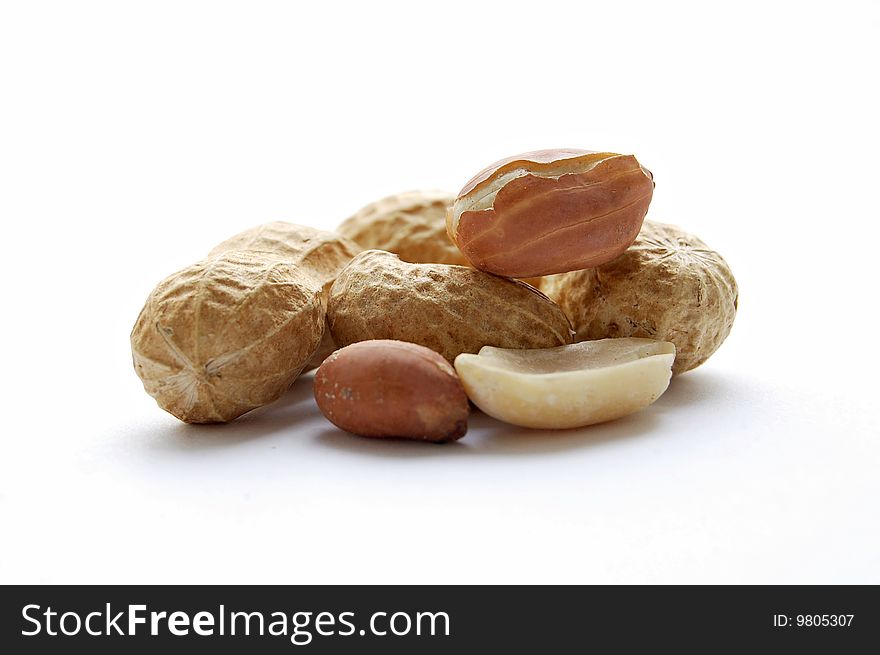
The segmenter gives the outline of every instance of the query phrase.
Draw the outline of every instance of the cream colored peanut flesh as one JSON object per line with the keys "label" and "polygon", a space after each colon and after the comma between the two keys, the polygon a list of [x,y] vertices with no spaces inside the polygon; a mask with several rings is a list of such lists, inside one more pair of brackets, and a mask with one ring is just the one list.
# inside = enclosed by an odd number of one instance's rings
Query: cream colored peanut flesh
{"label": "cream colored peanut flesh", "polygon": [[616,419],[638,411],[653,403],[668,387],[676,349],[672,343],[638,338],[621,338],[582,342],[553,348],[524,350],[483,347],[478,354],[461,354],[455,360],[455,368],[470,399],[485,413],[504,422],[529,428],[560,429],[579,427]]}

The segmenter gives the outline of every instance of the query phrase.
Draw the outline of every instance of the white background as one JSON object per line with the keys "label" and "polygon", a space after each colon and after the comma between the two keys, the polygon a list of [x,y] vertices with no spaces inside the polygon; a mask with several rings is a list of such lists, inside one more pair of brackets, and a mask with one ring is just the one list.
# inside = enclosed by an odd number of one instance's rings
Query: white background
{"label": "white background", "polygon": [[[640,3],[508,2],[480,3],[123,2],[4,2],[0,11],[0,219],[2,223],[2,449],[0,459],[0,582],[463,582],[880,582],[880,429],[877,417],[878,245],[880,4],[873,2]],[[448,446],[368,441],[338,432],[315,410],[307,377],[281,401],[227,426],[187,427],[157,408],[131,369],[128,335],[142,303],[157,280],[203,256],[215,243],[253,224],[280,219],[331,229],[366,202],[410,188],[457,188],[496,158],[531,149],[562,146],[635,153],[658,182],[649,218],[681,224],[723,252],[740,283],[740,313],[728,342],[704,367],[675,380],[667,395],[642,414],[584,431],[545,433],[514,429],[475,414],[466,439]]]}

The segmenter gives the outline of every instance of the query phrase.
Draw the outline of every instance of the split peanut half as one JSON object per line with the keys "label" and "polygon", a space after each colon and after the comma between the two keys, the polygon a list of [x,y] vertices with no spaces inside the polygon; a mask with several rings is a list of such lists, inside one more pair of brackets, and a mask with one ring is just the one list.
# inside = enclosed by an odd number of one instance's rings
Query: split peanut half
{"label": "split peanut half", "polygon": [[638,411],[653,403],[668,387],[676,349],[672,343],[638,338],[622,338],[589,341],[552,348],[523,350],[483,347],[478,354],[461,354],[455,360],[455,368],[470,399],[485,413],[504,422],[529,428],[552,429],[574,428],[616,419]]}
{"label": "split peanut half", "polygon": [[516,278],[529,278],[594,267],[613,260],[632,244],[638,234],[652,197],[654,186],[653,177],[632,155],[569,149],[536,151],[506,158],[487,167],[466,184],[447,212],[447,230],[451,239],[475,268],[498,275]]}

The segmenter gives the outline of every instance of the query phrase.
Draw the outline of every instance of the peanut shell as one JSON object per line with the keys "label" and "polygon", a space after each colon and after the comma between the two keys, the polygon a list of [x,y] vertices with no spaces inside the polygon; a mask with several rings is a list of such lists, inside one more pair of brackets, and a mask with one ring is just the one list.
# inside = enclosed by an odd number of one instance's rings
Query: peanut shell
{"label": "peanut shell", "polygon": [[134,366],[146,389],[162,408],[188,423],[227,422],[250,410],[275,400],[290,386],[320,342],[324,326],[324,305],[322,289],[310,279],[300,276],[295,265],[278,261],[265,253],[231,250],[208,258],[166,278],[150,295],[134,327],[131,337]]}
{"label": "peanut shell", "polygon": [[275,259],[295,265],[301,274],[311,276],[323,287],[329,287],[339,272],[362,248],[347,238],[335,232],[324,231],[305,226],[277,221],[262,224],[242,232],[224,241],[211,250],[209,256],[233,250],[243,250],[268,253]]}
{"label": "peanut shell", "polygon": [[731,330],[738,306],[738,290],[734,276],[723,258],[698,238],[673,225],[646,221],[634,244],[621,256],[599,267],[548,277],[542,283],[542,289],[561,306],[572,322],[578,341],[620,337],[641,337],[672,342],[677,347],[673,375],[681,374],[702,364],[718,349]]}
{"label": "peanut shell", "polygon": [[337,234],[284,222],[272,222],[241,232],[213,248],[208,258],[167,278],[151,293],[130,336],[134,364],[147,392],[154,396],[160,406],[187,423],[227,422],[254,408],[272,402],[288,388],[310,358],[318,355],[319,342],[330,348],[333,340],[324,340],[327,295],[334,278],[360,248]]}
{"label": "peanut shell", "polygon": [[467,260],[450,239],[446,231],[446,211],[455,198],[454,194],[442,191],[409,191],[381,199],[364,207],[341,224],[336,230],[365,249],[385,250],[398,255],[403,261],[411,263],[436,263],[458,265],[467,265]]}
{"label": "peanut shell", "polygon": [[359,254],[340,274],[331,289],[328,311],[328,320],[333,338],[340,347],[370,339],[393,339],[420,344],[438,352],[451,363],[460,352],[476,352],[485,345],[511,348],[530,348],[549,347],[570,343],[572,336],[569,322],[559,307],[536,289],[524,283],[492,275],[466,267],[437,264],[408,264],[389,252],[370,250]]}

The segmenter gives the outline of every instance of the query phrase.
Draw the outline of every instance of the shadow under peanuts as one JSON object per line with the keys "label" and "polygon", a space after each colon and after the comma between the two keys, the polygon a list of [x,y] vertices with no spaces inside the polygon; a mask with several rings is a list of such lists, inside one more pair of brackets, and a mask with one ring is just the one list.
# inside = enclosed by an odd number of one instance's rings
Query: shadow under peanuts
{"label": "shadow under peanuts", "polygon": [[736,386],[731,380],[706,372],[693,372],[673,379],[668,390],[654,404],[639,412],[610,422],[564,430],[543,430],[524,428],[503,423],[475,409],[470,414],[468,432],[460,441],[444,444],[434,444],[401,439],[374,439],[355,436],[328,425],[317,437],[317,442],[325,446],[365,456],[404,458],[478,456],[508,456],[546,454],[600,447],[611,443],[646,437],[658,433],[662,424],[669,420],[670,415],[695,405],[716,404],[735,392]]}
{"label": "shadow under peanuts", "polygon": [[[651,406],[640,412],[611,422],[567,430],[537,430],[518,427],[498,421],[475,409],[471,413],[468,432],[462,440],[443,444],[435,444],[402,439],[374,439],[355,436],[336,428],[325,419],[314,401],[313,391],[314,373],[310,372],[298,378],[289,391],[272,404],[252,411],[227,424],[193,425],[176,422],[160,428],[152,427],[144,437],[145,445],[151,449],[187,454],[196,454],[227,449],[274,435],[289,439],[311,439],[318,445],[366,457],[408,459],[489,456],[500,457],[543,454],[600,447],[611,443],[652,436],[674,414],[695,406],[704,407],[723,404],[726,398],[745,392],[735,380],[699,369],[673,379],[667,392]],[[297,434],[301,430],[307,434]]]}
{"label": "shadow under peanuts", "polygon": [[401,438],[378,438],[362,437],[347,432],[328,423],[326,428],[321,431],[314,439],[318,444],[343,451],[380,458],[433,458],[468,454],[472,449],[472,444],[467,442],[468,435],[457,441],[442,443],[427,442]]}
{"label": "shadow under peanuts", "polygon": [[474,447],[477,452],[488,455],[502,455],[506,456],[548,454],[571,450],[594,448],[613,442],[637,438],[649,434],[657,429],[661,421],[660,417],[650,412],[641,412],[612,421],[579,428],[560,430],[545,430],[525,428],[509,425],[494,419],[478,411],[474,413],[471,423],[475,429]]}
{"label": "shadow under peanuts", "polygon": [[459,457],[525,455],[556,452],[597,446],[610,441],[637,437],[653,430],[659,421],[658,417],[646,412],[642,412],[610,422],[587,427],[564,430],[543,430],[524,428],[503,423],[474,408],[469,418],[468,433],[459,441],[438,444],[404,439],[360,437],[329,426],[317,436],[317,442],[329,447],[362,455],[385,458]]}
{"label": "shadow under peanuts", "polygon": [[298,378],[291,387],[281,398],[268,405],[251,411],[231,422],[223,424],[192,424],[178,423],[170,426],[157,435],[153,429],[154,437],[150,442],[153,447],[182,452],[198,452],[228,448],[242,443],[260,439],[276,433],[289,432],[292,428],[314,418],[321,418],[321,414],[314,402],[313,395],[314,374],[306,374]]}
{"label": "shadow under peanuts", "polygon": [[749,392],[736,381],[728,376],[724,376],[699,368],[673,378],[667,391],[650,407],[645,411],[664,411],[693,406],[709,404],[722,404],[725,399],[737,394],[743,394]]}

